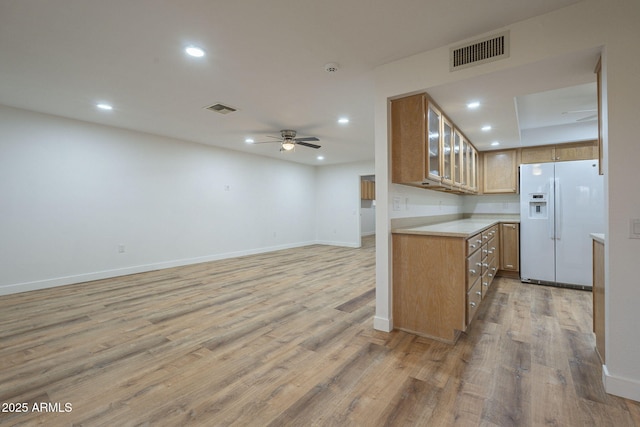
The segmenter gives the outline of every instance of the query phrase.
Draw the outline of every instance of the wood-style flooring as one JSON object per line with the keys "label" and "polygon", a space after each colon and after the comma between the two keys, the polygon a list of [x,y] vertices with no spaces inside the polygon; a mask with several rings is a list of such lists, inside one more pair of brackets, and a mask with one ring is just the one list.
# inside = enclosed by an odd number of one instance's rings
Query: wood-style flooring
{"label": "wood-style flooring", "polygon": [[[219,426],[478,426],[640,426],[640,404],[604,393],[592,331],[590,292],[525,285],[511,279],[497,278],[469,331],[453,346],[399,332],[385,333],[373,330],[375,266],[374,241],[366,237],[362,249],[314,246],[262,254],[0,297],[0,400],[7,411],[11,404],[27,403],[28,412],[0,412],[1,426]],[[49,412],[33,411],[44,403]]]}

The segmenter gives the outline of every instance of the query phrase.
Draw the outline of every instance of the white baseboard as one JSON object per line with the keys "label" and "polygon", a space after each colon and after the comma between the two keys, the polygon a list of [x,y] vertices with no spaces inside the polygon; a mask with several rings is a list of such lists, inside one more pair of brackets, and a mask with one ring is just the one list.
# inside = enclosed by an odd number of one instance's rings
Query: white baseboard
{"label": "white baseboard", "polygon": [[5,295],[79,283],[110,278],[127,275],[163,269],[231,258],[257,254],[298,247],[306,246],[318,243],[319,242],[304,242],[302,243],[290,244],[233,252],[183,259],[120,268],[94,272],[90,272],[67,276],[13,284],[9,284],[0,286],[0,295]]}
{"label": "white baseboard", "polygon": [[359,241],[358,243],[350,242],[327,241],[326,241],[316,241],[316,244],[332,246],[346,247],[353,248],[359,248],[360,246]]}
{"label": "white baseboard", "polygon": [[602,365],[602,369],[603,383],[605,387],[605,391],[610,394],[640,402],[640,381],[634,380],[613,375],[610,374],[606,365]]}

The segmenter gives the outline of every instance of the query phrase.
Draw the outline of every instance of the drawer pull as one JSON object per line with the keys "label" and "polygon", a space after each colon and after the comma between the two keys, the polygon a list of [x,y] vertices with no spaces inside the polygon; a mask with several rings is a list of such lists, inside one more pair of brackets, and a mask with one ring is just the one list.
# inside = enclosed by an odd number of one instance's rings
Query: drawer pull
{"label": "drawer pull", "polygon": [[469,273],[473,275],[477,273],[475,269],[471,269],[470,268]]}
{"label": "drawer pull", "polygon": [[481,296],[482,295],[481,291],[477,291],[476,294],[477,295]]}
{"label": "drawer pull", "polygon": [[476,307],[477,304],[474,302],[470,302],[470,306],[473,308]]}
{"label": "drawer pull", "polygon": [[483,286],[488,287],[488,282],[483,282],[483,284],[482,282]]}
{"label": "drawer pull", "polygon": [[470,244],[471,249],[472,248],[476,248],[476,245],[474,244]]}

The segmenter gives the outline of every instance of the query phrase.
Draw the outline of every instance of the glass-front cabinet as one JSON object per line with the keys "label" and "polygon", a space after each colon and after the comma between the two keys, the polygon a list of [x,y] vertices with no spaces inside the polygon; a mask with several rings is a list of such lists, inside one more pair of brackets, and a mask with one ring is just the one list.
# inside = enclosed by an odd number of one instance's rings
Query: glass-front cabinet
{"label": "glass-front cabinet", "polygon": [[454,129],[453,152],[453,175],[454,185],[457,187],[462,188],[463,178],[463,148],[464,140],[460,132],[456,129]]}
{"label": "glass-front cabinet", "polygon": [[395,98],[390,101],[391,179],[393,183],[408,185],[455,193],[474,192],[477,188],[476,168],[478,156],[474,146],[426,93],[421,93],[403,97]]}
{"label": "glass-front cabinet", "polygon": [[451,123],[444,117],[442,117],[442,150],[443,154],[442,181],[445,184],[453,185],[453,170],[452,166],[453,160],[453,129]]}
{"label": "glass-front cabinet", "polygon": [[428,179],[439,182],[441,178],[440,139],[442,115],[439,110],[434,107],[431,103],[428,103],[427,118],[427,143],[426,168]]}

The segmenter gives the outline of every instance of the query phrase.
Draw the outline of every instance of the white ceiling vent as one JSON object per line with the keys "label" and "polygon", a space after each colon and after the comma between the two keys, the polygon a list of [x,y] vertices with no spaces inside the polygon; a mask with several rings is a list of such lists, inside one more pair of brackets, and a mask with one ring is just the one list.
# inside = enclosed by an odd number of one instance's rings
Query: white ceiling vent
{"label": "white ceiling vent", "polygon": [[220,103],[216,103],[216,104],[206,107],[205,108],[205,109],[216,112],[222,114],[228,114],[237,111],[237,109]]}
{"label": "white ceiling vent", "polygon": [[464,45],[450,48],[450,71],[453,71],[502,59],[509,57],[509,30],[488,37],[473,41]]}

